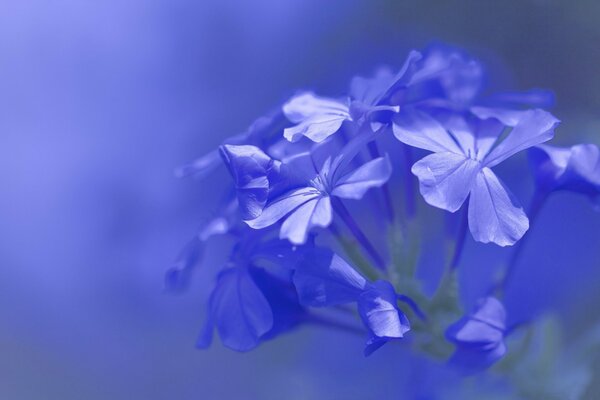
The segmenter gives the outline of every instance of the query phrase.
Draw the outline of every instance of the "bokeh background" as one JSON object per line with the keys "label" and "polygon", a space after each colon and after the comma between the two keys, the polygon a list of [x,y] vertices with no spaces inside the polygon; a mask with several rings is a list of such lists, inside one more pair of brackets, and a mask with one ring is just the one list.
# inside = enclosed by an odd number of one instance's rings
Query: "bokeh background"
{"label": "bokeh background", "polygon": [[[431,367],[393,345],[365,360],[360,338],[313,328],[303,328],[246,354],[232,353],[217,343],[208,351],[195,350],[194,341],[203,321],[206,281],[197,278],[186,295],[165,294],[162,276],[181,247],[218,200],[214,186],[225,174],[204,182],[174,179],[173,169],[216,147],[224,137],[243,131],[252,120],[284,101],[300,87],[331,95],[341,94],[354,73],[367,74],[380,64],[399,66],[409,50],[438,40],[466,48],[489,65],[490,86],[510,89],[551,88],[559,101],[553,111],[563,122],[556,136],[556,143],[600,142],[600,3],[589,0],[442,1],[260,0],[252,1],[130,0],[79,1],[2,0],[0,10],[0,399],[279,399],[428,398],[420,388],[441,384],[422,372]],[[533,230],[507,304],[513,318],[519,321],[550,310],[560,315],[568,337],[579,335],[600,318],[600,214],[594,213],[585,199],[563,193],[552,198]],[[498,264],[496,249],[468,242],[462,299],[467,306],[482,293]],[[529,181],[516,182],[516,193],[526,197]],[[525,167],[523,158],[503,172]],[[596,391],[598,376],[587,392],[590,399]]]}

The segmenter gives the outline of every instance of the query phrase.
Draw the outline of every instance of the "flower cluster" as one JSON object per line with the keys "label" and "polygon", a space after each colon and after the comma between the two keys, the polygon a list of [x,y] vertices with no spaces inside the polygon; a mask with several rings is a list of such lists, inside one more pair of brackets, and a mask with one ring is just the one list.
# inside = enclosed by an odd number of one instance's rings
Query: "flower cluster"
{"label": "flower cluster", "polygon": [[[420,52],[412,50],[400,70],[379,69],[372,77],[354,77],[345,97],[324,97],[311,92],[299,92],[274,112],[257,120],[246,132],[226,140],[218,149],[178,170],[178,175],[204,177],[223,164],[232,178],[222,189],[228,194],[212,220],[204,224],[167,273],[167,285],[172,288],[185,288],[193,270],[201,264],[208,241],[227,236],[232,251],[218,274],[207,303],[207,320],[197,346],[209,347],[215,329],[225,347],[244,352],[302,324],[312,324],[364,334],[366,356],[393,340],[470,370],[486,368],[506,354],[505,338],[515,329],[507,327],[502,297],[515,263],[513,258],[503,275],[471,312],[463,315],[456,294],[456,271],[468,230],[476,242],[515,247],[515,254],[544,200],[554,191],[569,190],[584,194],[595,200],[600,198],[600,151],[589,143],[562,149],[544,144],[552,139],[559,120],[546,110],[554,100],[551,94],[542,90],[488,94],[484,89],[482,64],[460,50],[437,44]],[[446,270],[434,295],[427,295],[414,276],[422,242],[423,209],[416,192],[417,184],[424,203],[456,215],[458,224]],[[528,152],[535,189],[530,209],[526,212],[518,199],[493,169],[522,151]]]}

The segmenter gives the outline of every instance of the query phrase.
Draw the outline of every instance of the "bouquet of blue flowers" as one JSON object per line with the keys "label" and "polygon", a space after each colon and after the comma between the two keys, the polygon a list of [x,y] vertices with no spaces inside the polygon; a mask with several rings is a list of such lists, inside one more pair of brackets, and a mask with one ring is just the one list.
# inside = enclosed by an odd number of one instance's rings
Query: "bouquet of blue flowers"
{"label": "bouquet of blue flowers", "polygon": [[[245,133],[229,138],[217,149],[176,171],[181,176],[204,177],[224,165],[232,178],[221,187],[225,195],[213,218],[201,226],[166,275],[168,287],[183,289],[198,266],[209,241],[227,237],[232,251],[216,278],[207,303],[206,322],[196,345],[208,348],[215,330],[224,346],[242,353],[301,325],[314,325],[364,335],[367,356],[391,341],[451,365],[465,374],[474,374],[497,364],[500,374],[522,374],[527,362],[517,358],[533,337],[543,336],[542,322],[530,321],[508,325],[503,299],[531,227],[549,195],[559,190],[579,192],[595,202],[600,198],[600,150],[593,144],[578,144],[566,149],[549,145],[560,121],[546,109],[554,103],[552,92],[540,91],[485,93],[483,65],[459,49],[434,44],[421,52],[412,50],[400,70],[379,69],[370,77],[355,76],[345,97],[324,97],[309,91],[299,92],[271,113],[256,120]],[[459,301],[457,273],[463,261],[462,252],[469,232],[474,241],[503,247],[507,255],[503,270],[473,309],[463,310]],[[527,152],[534,184],[531,199],[518,199],[493,169],[523,150]],[[433,227],[444,239],[445,269],[432,294],[427,292],[417,272]],[[442,221],[430,218],[431,206],[449,212]],[[515,377],[524,394],[530,389]]]}

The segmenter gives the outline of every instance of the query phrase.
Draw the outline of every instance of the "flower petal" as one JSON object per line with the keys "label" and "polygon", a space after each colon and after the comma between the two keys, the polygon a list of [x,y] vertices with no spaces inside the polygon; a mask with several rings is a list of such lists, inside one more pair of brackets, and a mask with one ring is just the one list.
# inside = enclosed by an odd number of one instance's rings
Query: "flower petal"
{"label": "flower petal", "polygon": [[466,199],[473,185],[475,177],[480,169],[480,165],[477,161],[464,157],[466,156],[448,152],[431,154],[414,164],[412,168],[412,173],[418,177],[420,184],[420,191],[427,203],[433,206],[452,212],[457,211],[462,205]]}
{"label": "flower petal", "polygon": [[388,156],[377,158],[366,163],[355,170],[341,177],[335,184],[332,194],[341,198],[354,199],[361,199],[370,188],[379,187],[385,184],[390,178],[392,171],[391,163]]}
{"label": "flower petal", "polygon": [[288,140],[293,142],[299,140],[304,136],[316,142],[321,142],[339,129],[344,120],[350,120],[349,108],[347,104],[336,100],[315,96],[313,93],[307,92],[294,97],[283,105],[283,111],[287,118],[298,125],[284,129],[284,137]]}
{"label": "flower petal", "polygon": [[429,115],[413,108],[404,108],[400,112],[394,119],[393,132],[396,138],[403,143],[415,147],[435,152],[450,152],[458,154],[463,154],[462,150],[454,139],[442,125],[442,124]]}
{"label": "flower petal", "polygon": [[273,160],[259,148],[255,146],[245,145],[224,145],[220,147],[221,155],[229,171],[233,178],[238,199],[240,211],[243,219],[252,219],[258,217],[266,204],[269,192],[269,184],[268,175],[273,165]]}
{"label": "flower petal", "polygon": [[498,164],[518,152],[547,141],[551,139],[554,135],[554,128],[560,122],[553,115],[542,110],[537,109],[525,111],[520,120],[509,134],[504,141],[500,142],[484,159],[484,164],[490,168]]}
{"label": "flower petal", "polygon": [[402,338],[406,332],[410,331],[410,325],[406,317],[400,310],[397,305],[397,296],[392,286],[389,282],[380,280],[369,286],[361,295],[358,301],[358,310],[364,323],[369,329],[373,335],[379,338]]}
{"label": "flower petal", "polygon": [[316,226],[327,227],[331,223],[332,217],[332,212],[330,200],[328,196],[316,198],[307,202],[296,209],[284,222],[281,227],[280,236],[281,239],[287,239],[294,244],[300,245],[306,242],[307,236],[312,227]]}
{"label": "flower petal", "polygon": [[323,115],[314,116],[305,120],[301,123],[292,127],[286,128],[284,131],[284,137],[291,142],[295,142],[304,136],[315,142],[321,142],[339,130],[343,122],[349,118],[349,117],[325,114]]}
{"label": "flower petal", "polygon": [[211,315],[222,342],[226,347],[238,351],[246,351],[250,350],[258,345],[261,337],[273,327],[273,314],[268,301],[254,282],[246,268],[229,268],[220,273],[216,287],[211,297]]}
{"label": "flower petal", "polygon": [[293,190],[283,195],[271,202],[265,207],[260,216],[254,219],[245,221],[252,229],[261,229],[272,225],[291,212],[303,204],[313,199],[317,198],[320,194],[314,187],[305,187]]}
{"label": "flower petal", "polygon": [[529,221],[520,204],[489,168],[485,168],[477,174],[470,196],[468,216],[470,230],[475,240],[484,243],[492,242],[500,246],[509,246],[517,242],[529,228]]}

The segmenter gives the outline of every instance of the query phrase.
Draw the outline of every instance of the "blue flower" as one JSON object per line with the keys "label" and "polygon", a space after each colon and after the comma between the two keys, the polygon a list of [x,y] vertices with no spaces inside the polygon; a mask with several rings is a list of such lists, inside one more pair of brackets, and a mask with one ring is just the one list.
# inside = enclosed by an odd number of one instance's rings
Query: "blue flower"
{"label": "blue flower", "polygon": [[579,144],[568,148],[562,148],[546,145],[535,146],[529,150],[529,158],[538,190],[545,194],[561,190],[571,191],[584,194],[595,200],[600,199],[600,149],[594,144]]}
{"label": "blue flower", "polygon": [[[234,250],[227,266],[219,274],[209,300],[206,322],[196,345],[201,348],[208,348],[212,341],[213,330],[217,328],[222,344],[233,350],[242,352],[251,350],[265,340],[270,339],[292,328],[306,319],[305,309],[299,304],[294,286],[291,281],[292,267],[298,254],[288,243],[279,241],[254,242],[254,238],[250,236],[247,241],[241,241]],[[269,261],[267,265],[261,264],[265,259]]]}
{"label": "blue flower", "polygon": [[[395,74],[386,69],[380,69],[373,78],[355,77],[352,81],[350,87],[350,96],[344,100],[319,97],[310,92],[302,93],[289,100],[283,107],[283,112],[290,121],[296,125],[285,129],[284,136],[289,140],[294,142],[305,136],[315,142],[321,142],[337,132],[345,121],[349,121],[359,124],[364,123],[368,117],[381,112],[400,112],[400,106],[393,104],[389,104],[392,95],[400,88],[410,83],[415,64],[422,56],[414,50],[409,55],[403,67]],[[376,122],[373,127],[376,131],[378,127]]]}
{"label": "blue flower", "polygon": [[462,318],[447,329],[446,334],[447,339],[456,345],[456,350],[449,362],[457,365],[469,372],[473,372],[490,366],[501,358],[507,352],[504,340],[506,332],[506,313],[504,307],[500,301],[493,297],[487,297],[480,300],[472,313]]}
{"label": "blue flower", "polygon": [[359,314],[369,333],[369,337],[365,350],[365,355],[369,355],[388,341],[403,338],[405,333],[410,330],[410,325],[408,320],[397,304],[398,296],[389,282],[381,280],[372,283],[368,281],[342,258],[329,249],[316,248],[304,254],[297,265],[293,278],[301,304],[314,307],[326,307],[350,303],[357,303]]}
{"label": "blue flower", "polygon": [[516,153],[551,139],[554,128],[559,121],[549,113],[539,109],[520,111],[519,120],[504,140],[500,139],[505,127],[494,119],[468,122],[456,116],[445,121],[445,126],[429,115],[422,112],[415,112],[409,116],[398,116],[393,127],[396,138],[406,144],[434,152],[413,165],[412,171],[419,179],[421,193],[428,204],[455,213],[470,196],[468,216],[470,230],[475,240],[485,243],[493,242],[501,246],[512,245],[522,237],[529,227],[528,219],[519,203],[491,169]]}
{"label": "blue flower", "polygon": [[[241,151],[235,146],[228,146],[226,151],[233,156],[261,160],[260,165],[249,161],[235,162],[233,157],[228,158],[230,170],[235,177],[247,177],[244,181],[261,183],[251,185],[252,195],[242,199],[251,205],[241,205],[242,209],[258,209],[257,205],[265,205],[257,217],[245,221],[251,228],[262,229],[273,225],[279,221],[284,220],[280,232],[280,238],[286,238],[296,245],[305,243],[309,232],[315,227],[328,227],[333,219],[331,198],[361,199],[370,188],[379,187],[387,181],[391,174],[391,165],[388,157],[380,157],[372,160],[355,169],[348,170],[349,164],[366,142],[372,139],[372,135],[360,135],[350,142],[333,158],[330,154],[321,165],[316,158],[315,152],[305,152],[278,163],[270,164],[263,159],[264,155],[259,148],[248,146]],[[269,177],[269,169],[265,165],[277,165],[277,173]],[[265,189],[269,197],[268,201],[264,202]],[[263,176],[255,173],[263,170]]]}

